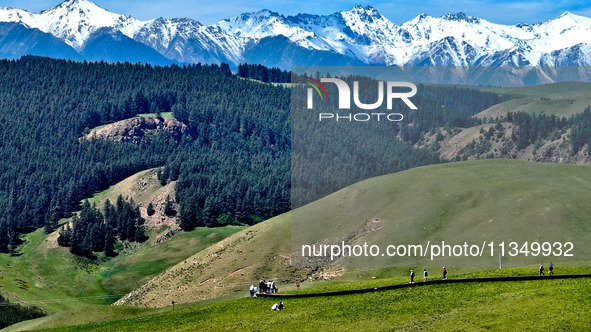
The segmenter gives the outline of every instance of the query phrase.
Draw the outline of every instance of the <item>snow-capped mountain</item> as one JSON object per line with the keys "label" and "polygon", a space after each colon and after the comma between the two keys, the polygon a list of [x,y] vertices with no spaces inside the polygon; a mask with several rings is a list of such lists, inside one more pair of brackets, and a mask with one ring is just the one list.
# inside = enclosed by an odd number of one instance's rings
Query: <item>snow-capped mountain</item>
{"label": "snow-capped mountain", "polygon": [[161,54],[170,59],[173,59],[179,62],[194,63],[200,62],[209,63],[215,63],[224,62],[234,64],[238,64],[245,61],[241,55],[244,51],[244,45],[243,38],[233,36],[222,33],[218,27],[214,26],[204,26],[195,20],[189,19],[169,19],[159,18],[157,19],[145,22],[142,26],[133,33],[133,38],[138,41],[153,48]]}
{"label": "snow-capped mountain", "polygon": [[497,24],[461,13],[435,17],[423,14],[398,26],[380,14],[375,8],[356,6],[352,10],[339,12],[326,16],[301,14],[287,17],[265,10],[253,13],[246,13],[234,18],[223,20],[216,24],[225,34],[257,40],[270,36],[283,35],[292,42],[307,49],[332,52],[350,57],[367,64],[406,65],[539,65],[552,63],[553,53],[573,53],[567,49],[575,46],[591,44],[591,19],[569,13],[565,13],[556,19],[532,25],[523,24],[511,26]]}
{"label": "snow-capped mountain", "polygon": [[128,37],[133,37],[134,32],[146,23],[129,16],[115,14],[101,8],[92,2],[83,0],[68,0],[53,8],[41,12],[37,14],[14,8],[0,8],[0,22],[21,22],[31,28],[35,28],[61,39],[76,50],[81,50],[91,34],[101,28],[107,27],[114,28],[121,32]]}
{"label": "snow-capped mountain", "polygon": [[[141,61],[161,64],[172,63],[212,63],[227,62],[234,66],[245,61],[288,68],[292,65],[336,65],[351,64],[488,66],[543,65],[547,66],[574,65],[591,66],[591,19],[566,12],[555,19],[535,24],[501,25],[461,13],[435,17],[424,14],[397,26],[372,7],[359,5],[348,11],[341,11],[328,15],[299,14],[294,16],[286,16],[267,10],[247,13],[207,26],[189,18],[173,19],[156,18],[152,20],[142,21],[129,16],[112,13],[87,0],[68,0],[55,7],[38,13],[12,8],[0,8],[0,22],[12,22],[23,26],[19,31],[25,28],[39,31],[27,34],[27,47],[18,47],[22,52],[31,49],[44,55],[44,50],[33,43],[39,38],[47,39],[49,34],[65,44],[63,57],[72,58],[69,46],[86,59],[105,59],[109,61]],[[7,47],[0,39],[0,48]],[[14,38],[5,38],[14,44]]]}

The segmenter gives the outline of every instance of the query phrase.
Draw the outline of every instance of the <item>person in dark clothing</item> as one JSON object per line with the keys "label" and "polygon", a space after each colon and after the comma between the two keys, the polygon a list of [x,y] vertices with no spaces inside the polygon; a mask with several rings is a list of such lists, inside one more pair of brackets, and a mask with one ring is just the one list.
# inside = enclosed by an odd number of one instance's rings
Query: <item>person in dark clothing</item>
{"label": "person in dark clothing", "polygon": [[554,263],[550,262],[548,270],[549,271],[548,274],[550,275],[554,275],[553,268],[553,264]]}
{"label": "person in dark clothing", "polygon": [[423,279],[424,283],[426,281],[428,281],[428,273],[426,269],[424,269],[424,274],[423,272],[424,276],[424,281]]}
{"label": "person in dark clothing", "polygon": [[413,270],[411,270],[410,273],[410,283],[414,283],[414,280],[415,274]]}
{"label": "person in dark clothing", "polygon": [[443,267],[443,280],[447,280],[447,271],[445,267]]}
{"label": "person in dark clothing", "polygon": [[285,307],[284,303],[282,302],[280,302],[278,308],[280,310],[284,309]]}
{"label": "person in dark clothing", "polygon": [[262,279],[259,283],[259,293],[266,293],[266,282],[263,280]]}
{"label": "person in dark clothing", "polygon": [[541,263],[540,262],[539,271],[540,276],[544,276],[544,272],[543,272],[544,270],[543,263]]}

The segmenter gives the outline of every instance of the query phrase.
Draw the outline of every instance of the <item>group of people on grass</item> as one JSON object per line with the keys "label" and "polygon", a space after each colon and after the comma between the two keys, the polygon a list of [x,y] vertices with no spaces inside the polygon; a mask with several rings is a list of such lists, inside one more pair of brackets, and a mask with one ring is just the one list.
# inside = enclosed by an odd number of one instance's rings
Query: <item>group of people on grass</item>
{"label": "group of people on grass", "polygon": [[254,286],[256,285],[251,285],[249,289],[250,295],[250,297],[257,297],[256,294],[264,294],[262,293],[271,294],[275,294],[279,291],[273,280],[269,281],[261,280],[258,285],[258,287]]}
{"label": "group of people on grass", "polygon": [[[447,274],[448,272],[446,268],[444,266],[442,269],[443,280],[447,280]],[[424,269],[423,274],[423,282],[428,281],[428,273],[427,269]],[[415,275],[414,271],[411,268],[410,273],[410,283],[414,283],[414,279]]]}
{"label": "group of people on grass", "polygon": [[[259,282],[258,293],[276,294],[278,291],[278,289],[273,280],[268,281],[262,280]],[[254,296],[257,291],[257,287],[253,286],[252,284],[250,291],[251,289],[251,297],[255,297]]]}
{"label": "group of people on grass", "polygon": [[[551,261],[549,264],[548,271],[548,275],[554,275],[553,269],[554,270],[553,264]],[[539,268],[539,272],[540,276],[543,276],[544,274],[544,267],[542,262],[540,262]]]}
{"label": "group of people on grass", "polygon": [[[270,294],[277,294],[278,290],[273,280],[267,282],[264,280],[260,280],[258,288],[252,284],[249,289],[251,297],[257,297],[257,290],[259,294],[265,293]],[[282,310],[286,307],[283,302],[279,302],[281,303],[276,303],[271,307],[270,311],[277,311]]]}
{"label": "group of people on grass", "polygon": [[[267,282],[264,280],[260,280],[258,289],[253,285],[251,285],[250,290],[250,297],[256,297],[257,289],[259,293],[276,294],[277,292],[277,288],[273,280]],[[271,307],[270,311],[278,311],[285,308],[284,302],[279,302],[281,303],[276,303]],[[444,266],[442,269],[442,279],[447,281],[447,277],[448,271]],[[554,267],[551,261],[548,268],[548,275],[554,275]],[[424,269],[423,274],[423,280],[424,282],[428,281],[428,277],[429,277],[427,269]],[[544,276],[544,267],[542,261],[539,266],[539,270],[540,276]],[[415,275],[414,270],[410,269],[410,283],[414,283],[414,279]]]}
{"label": "group of people on grass", "polygon": [[[554,275],[554,267],[552,262],[549,263],[548,271],[548,275]],[[544,276],[544,267],[542,261],[539,266],[539,272],[540,276]],[[447,275],[448,271],[444,266],[442,269],[443,280],[447,280]],[[423,282],[428,281],[428,273],[427,269],[424,269],[423,274]],[[414,283],[414,279],[415,275],[414,271],[411,268],[410,273],[410,283]]]}

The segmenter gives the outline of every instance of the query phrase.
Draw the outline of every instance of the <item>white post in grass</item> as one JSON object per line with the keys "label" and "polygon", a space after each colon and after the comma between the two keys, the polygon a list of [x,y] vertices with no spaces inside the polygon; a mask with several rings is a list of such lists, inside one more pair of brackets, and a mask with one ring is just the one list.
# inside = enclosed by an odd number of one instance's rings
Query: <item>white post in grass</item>
{"label": "white post in grass", "polygon": [[502,258],[500,250],[499,253],[499,269],[502,269]]}

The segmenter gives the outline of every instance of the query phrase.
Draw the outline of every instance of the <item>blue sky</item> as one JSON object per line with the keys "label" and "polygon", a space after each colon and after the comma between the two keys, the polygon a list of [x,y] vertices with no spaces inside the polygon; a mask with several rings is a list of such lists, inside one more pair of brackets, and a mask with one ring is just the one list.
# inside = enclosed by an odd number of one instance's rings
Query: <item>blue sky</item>
{"label": "blue sky", "polygon": [[[166,18],[183,17],[189,17],[197,20],[205,24],[212,24],[224,18],[232,17],[244,12],[254,11],[265,8],[287,15],[296,14],[302,12],[314,14],[329,14],[339,10],[348,10],[357,4],[370,5],[377,9],[387,18],[398,24],[409,20],[422,13],[426,13],[433,16],[439,16],[449,13],[456,13],[461,11],[496,23],[508,24],[527,23],[535,23],[557,17],[563,12],[568,11],[580,15],[591,17],[591,1],[585,0],[576,0],[572,1],[556,0],[531,1],[521,0],[516,1],[498,0],[491,1],[469,0],[375,0],[370,2],[352,1],[312,1],[306,0],[294,1],[278,0],[274,1],[264,0],[224,0],[220,1],[184,0],[94,0],[98,5],[110,11],[122,14],[129,14],[140,19],[149,19],[161,16]],[[0,6],[10,6],[24,9],[35,12],[52,7],[63,1],[56,0],[0,0]]]}

